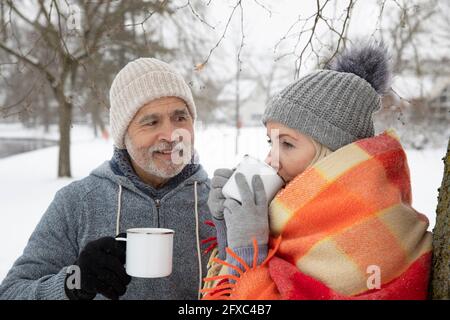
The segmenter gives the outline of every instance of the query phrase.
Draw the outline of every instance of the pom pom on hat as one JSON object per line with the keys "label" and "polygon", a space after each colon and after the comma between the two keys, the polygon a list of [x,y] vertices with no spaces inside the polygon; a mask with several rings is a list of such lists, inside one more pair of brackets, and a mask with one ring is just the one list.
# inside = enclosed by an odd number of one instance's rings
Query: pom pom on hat
{"label": "pom pom on hat", "polygon": [[382,44],[372,43],[355,44],[352,48],[344,51],[331,61],[326,69],[332,70],[340,72],[352,73],[366,80],[378,94],[383,95],[389,90],[391,83],[391,71],[386,47]]}

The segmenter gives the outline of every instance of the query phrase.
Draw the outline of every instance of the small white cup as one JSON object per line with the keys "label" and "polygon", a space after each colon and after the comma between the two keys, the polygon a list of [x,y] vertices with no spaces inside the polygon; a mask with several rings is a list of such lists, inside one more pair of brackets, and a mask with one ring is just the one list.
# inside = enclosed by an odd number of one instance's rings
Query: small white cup
{"label": "small white cup", "polygon": [[283,179],[278,175],[276,170],[266,163],[259,160],[248,155],[246,155],[241,163],[239,163],[234,172],[222,189],[223,195],[227,198],[231,198],[236,200],[242,202],[238,187],[235,180],[235,176],[238,171],[245,176],[247,182],[252,190],[252,179],[254,175],[260,175],[263,183],[268,203],[272,200],[284,184]]}
{"label": "small white cup", "polygon": [[128,275],[141,278],[157,278],[169,276],[172,272],[173,242],[174,230],[161,228],[135,228],[126,230],[127,238],[116,238],[117,241],[126,241],[126,271]]}

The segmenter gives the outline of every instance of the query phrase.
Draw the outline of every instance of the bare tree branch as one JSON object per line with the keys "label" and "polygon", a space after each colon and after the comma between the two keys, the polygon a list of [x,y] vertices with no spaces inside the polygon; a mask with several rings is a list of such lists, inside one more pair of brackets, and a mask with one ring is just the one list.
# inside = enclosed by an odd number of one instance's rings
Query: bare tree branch
{"label": "bare tree branch", "polygon": [[197,70],[201,70],[208,62],[211,57],[213,52],[218,48],[223,39],[224,39],[231,21],[237,8],[240,7],[242,8],[241,4],[242,0],[238,0],[234,6],[233,7],[231,12],[229,16],[223,32],[221,36],[214,46],[213,46],[209,52],[209,53],[204,61],[196,67]]}

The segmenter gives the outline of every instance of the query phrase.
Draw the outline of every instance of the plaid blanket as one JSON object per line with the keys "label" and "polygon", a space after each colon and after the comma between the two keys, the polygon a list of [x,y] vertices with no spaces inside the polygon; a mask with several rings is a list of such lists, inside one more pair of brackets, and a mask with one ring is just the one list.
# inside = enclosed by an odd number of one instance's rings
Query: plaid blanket
{"label": "plaid blanket", "polygon": [[394,130],[388,130],[377,136],[360,140],[339,149],[299,175],[278,193],[270,205],[270,222],[271,234],[269,255],[261,265],[256,264],[257,251],[252,266],[248,266],[228,247],[227,252],[243,265],[242,269],[213,257],[213,262],[237,270],[239,277],[223,274],[205,278],[206,282],[214,282],[214,286],[203,289],[204,299],[426,299],[431,261],[431,233],[427,232],[428,222],[427,218],[412,208],[409,170],[405,153]]}

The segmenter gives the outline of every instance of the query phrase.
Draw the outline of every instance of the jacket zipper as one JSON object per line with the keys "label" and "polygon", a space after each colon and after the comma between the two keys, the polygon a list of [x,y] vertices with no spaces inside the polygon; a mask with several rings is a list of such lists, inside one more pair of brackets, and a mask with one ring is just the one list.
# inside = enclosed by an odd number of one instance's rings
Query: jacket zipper
{"label": "jacket zipper", "polygon": [[160,199],[156,199],[155,201],[157,212],[157,227],[160,228]]}
{"label": "jacket zipper", "polygon": [[[155,199],[155,203],[157,211],[157,227],[160,228],[160,205],[161,199]],[[175,191],[179,191],[177,190],[180,189],[185,186],[193,185],[194,183],[193,181],[189,181],[191,182],[184,183],[178,186],[165,195],[164,197],[166,197]],[[204,182],[202,181],[198,181],[199,184]]]}

